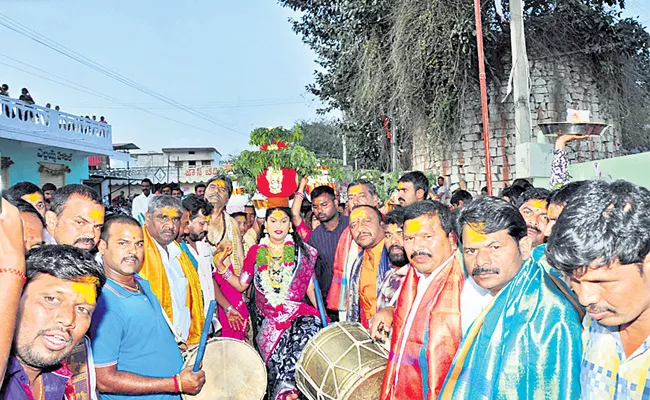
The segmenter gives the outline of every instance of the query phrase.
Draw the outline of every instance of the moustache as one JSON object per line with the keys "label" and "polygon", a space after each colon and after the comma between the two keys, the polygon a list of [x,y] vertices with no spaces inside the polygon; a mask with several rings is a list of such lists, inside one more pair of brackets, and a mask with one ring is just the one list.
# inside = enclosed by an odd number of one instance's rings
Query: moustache
{"label": "moustache", "polygon": [[472,271],[472,276],[474,276],[486,274],[499,274],[500,270],[496,268],[478,267]]}
{"label": "moustache", "polygon": [[83,238],[80,238],[76,239],[73,245],[75,245],[79,243],[81,243],[90,244],[92,248],[93,247],[95,246],[95,241],[93,240],[95,239],[82,237]]}
{"label": "moustache", "polygon": [[405,202],[405,199],[402,197],[398,197],[398,201],[401,202]]}
{"label": "moustache", "polygon": [[595,305],[591,305],[587,307],[586,306],[586,311],[594,313],[605,312],[605,311],[615,313],[615,310],[605,307],[599,307]]}
{"label": "moustache", "polygon": [[400,252],[404,252],[405,251],[403,247],[395,244],[389,247],[388,250],[389,253],[393,251],[393,249],[398,249],[402,251]]}
{"label": "moustache", "polygon": [[428,252],[424,251],[416,251],[412,253],[410,258],[412,259],[418,256],[426,256],[430,258],[432,258],[432,254]]}
{"label": "moustache", "polygon": [[541,234],[542,233],[540,229],[539,228],[535,226],[527,225],[527,228],[533,230],[538,234]]}
{"label": "moustache", "polygon": [[50,332],[52,332],[60,333],[64,336],[68,336],[63,338],[69,343],[67,344],[72,344],[73,340],[72,334],[66,329],[62,328],[60,329],[48,328],[50,329],[45,329],[38,332],[37,337],[40,336],[46,336],[44,335]]}
{"label": "moustache", "polygon": [[160,232],[162,236],[163,235],[169,234],[173,235],[176,235],[177,233],[177,231],[173,229],[169,230],[163,230]]}
{"label": "moustache", "polygon": [[137,263],[141,262],[140,261],[140,259],[136,256],[127,256],[122,259],[123,263],[125,261],[135,261]]}

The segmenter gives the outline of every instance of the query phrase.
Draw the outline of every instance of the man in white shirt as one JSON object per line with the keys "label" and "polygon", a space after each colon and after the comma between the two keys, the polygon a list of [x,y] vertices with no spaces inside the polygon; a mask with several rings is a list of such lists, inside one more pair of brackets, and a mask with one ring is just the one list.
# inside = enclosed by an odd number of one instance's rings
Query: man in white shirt
{"label": "man in white shirt", "polygon": [[145,221],[145,215],[148,209],[148,204],[150,199],[151,191],[153,185],[150,179],[144,178],[141,183],[141,187],[142,193],[134,198],[132,204],[132,216],[138,220],[143,225]]}
{"label": "man in white shirt", "polygon": [[[208,234],[209,220],[213,207],[205,198],[201,198],[194,194],[190,194],[183,201],[183,206],[189,215],[189,223],[186,230],[183,234],[182,249],[189,257],[197,270],[203,293],[204,310],[207,310],[211,300],[215,300],[224,310],[228,310],[227,315],[229,324],[243,324],[244,320],[240,313],[234,308],[221,292],[219,286],[215,284],[213,277],[214,267],[211,247],[205,240]],[[212,333],[218,332],[222,328],[217,311],[212,317]]]}
{"label": "man in white shirt", "polygon": [[445,185],[445,179],[442,175],[437,178],[437,186],[435,189],[435,191],[441,203],[448,206],[450,203],[450,197],[449,190]]}
{"label": "man in white shirt", "polygon": [[180,246],[174,241],[177,236],[183,211],[180,199],[164,195],[153,195],[149,202],[144,230],[145,236],[145,259],[139,273],[145,279],[150,281],[151,289],[158,298],[164,311],[167,316],[173,332],[180,343],[188,340],[191,319],[190,310],[187,304],[188,292],[188,280],[183,270],[180,259],[182,252]]}

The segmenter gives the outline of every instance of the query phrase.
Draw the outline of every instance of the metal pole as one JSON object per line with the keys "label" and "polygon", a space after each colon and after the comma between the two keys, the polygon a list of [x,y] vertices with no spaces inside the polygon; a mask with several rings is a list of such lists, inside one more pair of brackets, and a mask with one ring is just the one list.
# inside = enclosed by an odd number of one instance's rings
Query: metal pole
{"label": "metal pole", "polygon": [[342,132],[342,136],[343,154],[343,165],[346,166],[347,166],[347,149],[346,136],[345,132]]}
{"label": "metal pole", "polygon": [[510,0],[510,17],[512,58],[513,78],[513,93],[515,116],[515,127],[516,143],[519,144],[533,141],[531,124],[530,93],[528,82],[529,80],[527,64],[527,55],[524,32],[523,9],[521,0]]}
{"label": "metal pole", "polygon": [[486,168],[486,179],[488,194],[492,195],[492,187],[491,164],[489,138],[490,140],[487,96],[486,77],[484,59],[482,28],[480,0],[474,0],[475,10],[475,15],[477,34],[478,60],[481,97],[483,132],[484,147]]}
{"label": "metal pole", "polygon": [[395,126],[394,125],[391,137],[391,168],[392,172],[396,172],[398,170],[397,149],[397,127]]}

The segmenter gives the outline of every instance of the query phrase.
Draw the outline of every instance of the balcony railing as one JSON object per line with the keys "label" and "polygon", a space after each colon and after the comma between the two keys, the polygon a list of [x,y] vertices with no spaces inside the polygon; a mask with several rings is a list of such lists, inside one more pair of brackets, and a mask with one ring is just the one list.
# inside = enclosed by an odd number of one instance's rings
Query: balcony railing
{"label": "balcony railing", "polygon": [[0,95],[0,137],[26,141],[35,143],[67,148],[94,153],[108,155],[112,155],[112,131],[110,125],[74,115],[35,105],[27,104],[19,100]]}

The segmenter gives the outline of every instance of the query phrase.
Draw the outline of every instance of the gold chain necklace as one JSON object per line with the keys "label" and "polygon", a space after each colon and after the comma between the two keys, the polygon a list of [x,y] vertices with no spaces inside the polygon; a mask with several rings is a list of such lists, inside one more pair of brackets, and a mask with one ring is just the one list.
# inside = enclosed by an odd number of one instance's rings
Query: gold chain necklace
{"label": "gold chain necklace", "polygon": [[134,293],[140,292],[140,288],[138,283],[136,281],[135,284],[137,286],[133,287],[129,286],[118,282],[111,279],[112,281],[116,283],[123,288],[128,291]]}
{"label": "gold chain necklace", "polygon": [[43,400],[44,392],[44,387],[43,376],[41,373],[40,378],[40,383],[39,400]]}

